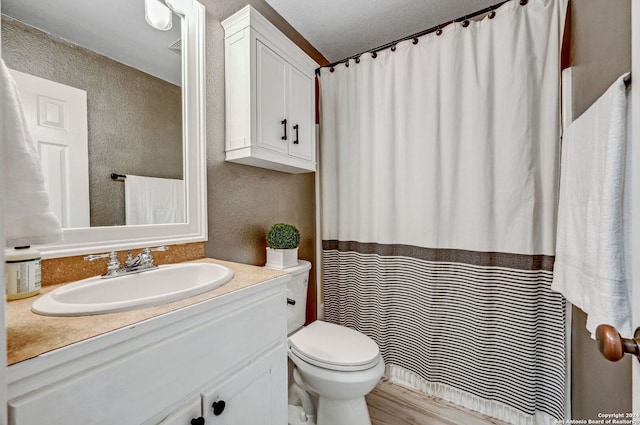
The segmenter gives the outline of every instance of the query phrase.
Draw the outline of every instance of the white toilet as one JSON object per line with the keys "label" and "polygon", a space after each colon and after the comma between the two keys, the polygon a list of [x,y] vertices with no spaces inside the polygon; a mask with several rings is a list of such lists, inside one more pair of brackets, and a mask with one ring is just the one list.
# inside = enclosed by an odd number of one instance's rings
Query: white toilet
{"label": "white toilet", "polygon": [[346,327],[320,321],[316,321],[305,327],[308,278],[311,263],[299,259],[299,265],[285,270],[293,276],[288,285],[288,337],[289,357],[296,366],[293,372],[294,382],[289,389],[289,425],[371,425],[370,418],[364,396],[376,386],[383,374],[385,366],[377,345],[372,339],[361,333]]}

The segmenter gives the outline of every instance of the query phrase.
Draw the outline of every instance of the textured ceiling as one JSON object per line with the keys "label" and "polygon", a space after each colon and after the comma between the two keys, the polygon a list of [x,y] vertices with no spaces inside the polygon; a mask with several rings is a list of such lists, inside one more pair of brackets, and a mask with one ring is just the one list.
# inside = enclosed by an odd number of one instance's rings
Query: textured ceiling
{"label": "textured ceiling", "polygon": [[173,28],[169,31],[159,31],[152,28],[144,21],[144,0],[1,0],[2,13],[73,43],[97,52],[105,56],[175,84],[181,86],[181,56],[169,50],[168,46],[181,37],[180,18],[174,14],[173,19]]}
{"label": "textured ceiling", "polygon": [[339,60],[421,31],[499,3],[502,0],[266,0],[274,9],[332,63]]}

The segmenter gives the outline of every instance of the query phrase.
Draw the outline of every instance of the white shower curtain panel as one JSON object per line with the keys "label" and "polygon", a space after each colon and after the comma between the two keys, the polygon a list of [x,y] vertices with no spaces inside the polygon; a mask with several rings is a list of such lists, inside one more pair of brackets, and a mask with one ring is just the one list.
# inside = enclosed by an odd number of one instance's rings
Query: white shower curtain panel
{"label": "white shower curtain panel", "polygon": [[564,300],[549,289],[552,277],[559,154],[559,56],[567,0],[531,0],[524,6],[513,0],[498,9],[495,18],[445,27],[440,37],[434,33],[377,53],[377,59],[366,53],[358,60],[321,70],[321,185],[324,292],[326,320],[353,327],[371,336],[380,345],[391,379],[512,423],[550,423],[565,416]]}

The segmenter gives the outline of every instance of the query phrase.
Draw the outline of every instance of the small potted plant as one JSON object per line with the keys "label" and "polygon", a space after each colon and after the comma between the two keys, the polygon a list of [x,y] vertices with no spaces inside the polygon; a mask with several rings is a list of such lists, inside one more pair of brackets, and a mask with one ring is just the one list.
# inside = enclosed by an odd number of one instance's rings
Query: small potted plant
{"label": "small potted plant", "polygon": [[265,266],[278,269],[284,269],[298,265],[298,246],[300,242],[300,234],[297,228],[291,224],[277,223],[269,231],[267,235],[267,262]]}

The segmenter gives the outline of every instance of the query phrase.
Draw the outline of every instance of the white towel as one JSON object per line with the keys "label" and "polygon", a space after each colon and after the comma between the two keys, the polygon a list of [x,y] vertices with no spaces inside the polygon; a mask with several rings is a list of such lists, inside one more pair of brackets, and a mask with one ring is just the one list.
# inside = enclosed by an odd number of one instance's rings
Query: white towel
{"label": "white towel", "polygon": [[585,112],[568,127],[563,138],[556,256],[552,289],[561,293],[571,302],[588,314],[587,327],[593,336],[598,325],[606,323],[616,327],[622,336],[631,337],[630,272],[626,264],[630,253],[627,234],[631,231],[628,212],[630,205],[629,190],[625,190],[625,176],[630,176],[630,156],[626,156],[627,144],[626,89],[622,76]]}
{"label": "white towel", "polygon": [[184,184],[184,180],[147,177],[132,175],[127,175],[125,181],[125,205],[126,225],[147,224],[185,223]]}
{"label": "white towel", "polygon": [[10,247],[45,244],[59,241],[62,237],[62,230],[60,222],[50,208],[49,199],[45,186],[40,158],[27,125],[17,87],[3,60],[0,60],[0,78],[2,102],[2,140],[5,150],[4,176],[5,180],[4,194],[5,206],[5,229],[6,235],[5,246]]}

